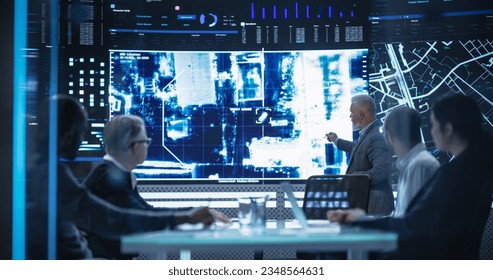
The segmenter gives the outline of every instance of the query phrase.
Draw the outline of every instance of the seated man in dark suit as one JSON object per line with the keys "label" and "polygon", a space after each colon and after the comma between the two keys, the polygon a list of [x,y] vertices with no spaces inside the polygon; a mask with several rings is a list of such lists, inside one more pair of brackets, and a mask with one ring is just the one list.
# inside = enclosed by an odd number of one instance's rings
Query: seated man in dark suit
{"label": "seated man in dark suit", "polygon": [[147,156],[147,150],[152,141],[147,136],[144,122],[141,117],[134,115],[117,115],[107,122],[104,129],[103,136],[106,154],[103,161],[95,166],[84,180],[83,185],[89,189],[92,193],[105,200],[117,206],[135,209],[143,209],[157,211],[163,210],[161,208],[155,208],[144,200],[140,195],[137,188],[137,179],[135,175],[132,171],[137,165],[143,163]]}
{"label": "seated man in dark suit", "polygon": [[[57,111],[59,118],[53,133],[49,133],[50,119],[48,103],[40,109],[38,116],[37,147],[38,153],[29,163],[27,176],[26,243],[27,259],[85,259],[94,257],[91,250],[87,245],[87,241],[82,231],[116,239],[125,234],[156,230],[160,230],[184,223],[203,223],[208,226],[214,222],[214,217],[207,208],[200,208],[180,213],[147,211],[128,209],[117,207],[93,195],[79,184],[65,162],[75,158],[87,125],[87,114],[78,101],[66,95],[53,97],[50,102]],[[52,152],[48,147],[52,141],[58,144]],[[55,177],[54,184],[50,184],[51,177]],[[56,203],[47,203],[52,199],[56,199]],[[56,251],[51,250],[56,244]]]}
{"label": "seated man in dark suit", "polygon": [[[105,126],[103,135],[104,139],[106,154],[103,162],[97,165],[84,180],[83,185],[89,189],[92,193],[105,200],[117,206],[134,209],[157,211],[182,211],[189,210],[192,208],[181,208],[175,209],[154,207],[145,201],[138,192],[136,176],[132,171],[137,165],[142,163],[147,158],[147,151],[151,140],[147,136],[144,120],[140,117],[135,115],[119,115],[112,118]],[[128,257],[120,253],[119,241],[98,237],[96,237],[103,247],[109,257],[119,259]],[[209,209],[210,213],[218,220],[225,222],[229,221],[226,215],[213,209]]]}
{"label": "seated man in dark suit", "polygon": [[454,156],[451,161],[439,168],[435,174],[422,188],[410,203],[403,217],[397,217],[353,219],[347,212],[331,211],[327,213],[329,220],[343,222],[348,222],[354,225],[397,232],[399,236],[398,250],[379,255],[384,258],[409,259],[477,259],[482,235],[491,207],[493,188],[493,180],[491,170],[493,170],[493,138],[482,129],[483,118],[478,106],[471,98],[461,95],[454,95],[443,98],[433,106],[431,112],[432,136],[438,149],[449,153]]}

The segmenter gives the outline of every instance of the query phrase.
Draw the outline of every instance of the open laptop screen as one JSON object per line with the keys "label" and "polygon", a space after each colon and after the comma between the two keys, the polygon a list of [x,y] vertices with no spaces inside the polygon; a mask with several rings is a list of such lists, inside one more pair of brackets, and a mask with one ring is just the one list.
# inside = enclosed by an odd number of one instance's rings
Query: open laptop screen
{"label": "open laptop screen", "polygon": [[308,219],[326,219],[326,211],[333,210],[353,208],[360,208],[367,211],[370,185],[370,179],[368,175],[316,175],[308,178],[305,188],[305,193],[303,203],[303,211]]}

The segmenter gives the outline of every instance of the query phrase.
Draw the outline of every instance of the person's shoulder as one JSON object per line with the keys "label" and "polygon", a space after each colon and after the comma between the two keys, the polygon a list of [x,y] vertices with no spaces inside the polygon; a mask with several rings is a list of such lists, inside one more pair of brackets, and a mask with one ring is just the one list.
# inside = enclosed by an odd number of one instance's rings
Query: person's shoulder
{"label": "person's shoulder", "polygon": [[117,169],[116,165],[110,161],[106,160],[103,160],[94,166],[93,171],[94,172],[100,172],[98,173],[105,172],[114,172],[113,169]]}
{"label": "person's shoulder", "polygon": [[71,175],[72,173],[70,168],[68,164],[65,162],[59,160],[57,164],[57,168],[59,173],[59,175]]}
{"label": "person's shoulder", "polygon": [[85,179],[86,182],[89,179],[99,175],[100,174],[106,171],[107,169],[106,163],[103,161],[104,162],[100,162],[94,165],[88,175]]}
{"label": "person's shoulder", "polygon": [[484,133],[482,139],[483,146],[491,153],[493,153],[493,135],[491,133],[485,132]]}
{"label": "person's shoulder", "polygon": [[111,161],[105,160],[103,162],[99,164],[97,168],[97,172],[102,179],[107,181],[116,182],[120,183],[120,182],[125,180],[128,176],[128,172],[125,171],[121,169]]}
{"label": "person's shoulder", "polygon": [[368,128],[366,133],[367,135],[368,136],[382,138],[383,140],[383,135],[381,130],[382,124],[383,123],[379,120],[377,120],[371,124]]}
{"label": "person's shoulder", "polygon": [[426,150],[423,150],[419,152],[412,161],[412,164],[417,165],[421,165],[436,166],[436,167],[440,166],[440,164],[437,158],[432,155],[431,153]]}
{"label": "person's shoulder", "polygon": [[381,128],[383,124],[382,123],[380,120],[377,120],[375,121],[369,125],[368,129],[368,133],[371,132],[377,133],[381,134],[380,128]]}
{"label": "person's shoulder", "polygon": [[382,145],[386,147],[387,147],[383,134],[381,133],[379,128],[377,127],[373,129],[368,131],[366,137],[365,135],[365,139],[369,140],[369,141],[373,142],[378,145]]}
{"label": "person's shoulder", "polygon": [[110,175],[115,173],[113,169],[114,168],[112,163],[108,161],[104,160],[93,167],[91,171],[88,175],[84,180],[84,184],[89,188],[91,189],[95,185],[99,184],[98,182],[104,181],[109,179],[112,176]]}
{"label": "person's shoulder", "polygon": [[476,153],[478,158],[481,163],[490,167],[493,168],[493,138],[491,134],[485,133],[478,146],[477,147],[477,153]]}
{"label": "person's shoulder", "polygon": [[467,152],[466,154],[470,156],[482,158],[490,158],[493,154],[493,136],[489,133],[485,131],[484,131],[471,142],[466,150]]}
{"label": "person's shoulder", "polygon": [[58,168],[57,173],[57,178],[58,182],[59,190],[66,193],[71,192],[77,189],[76,193],[77,192],[83,189],[80,183],[76,177],[74,175],[70,167],[65,163],[61,161],[59,161],[57,167]]}

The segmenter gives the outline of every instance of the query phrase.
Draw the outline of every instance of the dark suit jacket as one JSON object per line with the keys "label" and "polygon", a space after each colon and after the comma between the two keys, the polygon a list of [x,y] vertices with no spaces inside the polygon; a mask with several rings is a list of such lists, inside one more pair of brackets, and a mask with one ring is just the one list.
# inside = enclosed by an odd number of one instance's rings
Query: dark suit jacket
{"label": "dark suit jacket", "polygon": [[388,150],[382,134],[379,130],[382,123],[378,120],[371,124],[368,128],[365,134],[360,137],[357,142],[340,139],[336,142],[339,149],[351,154],[346,174],[368,174],[371,179],[371,190],[368,210],[368,214],[375,215],[386,215],[391,213],[394,208],[394,200],[389,180],[389,176],[391,169],[392,156]]}
{"label": "dark suit jacket", "polygon": [[[137,189],[132,187],[131,173],[118,168],[113,162],[105,160],[94,168],[86,178],[83,183],[84,186],[97,196],[108,202],[120,207],[132,209],[166,212],[170,212],[178,210],[188,210],[192,208],[155,208],[144,200],[140,195]],[[96,245],[100,250],[95,250],[98,255],[105,257],[119,259],[128,259],[133,257],[133,255],[125,255],[120,253],[120,243],[118,239],[105,238],[97,235],[91,235],[91,245],[94,249]]]}
{"label": "dark suit jacket", "polygon": [[146,210],[154,210],[158,209],[149,204],[141,197],[136,188],[132,187],[131,173],[118,168],[114,163],[105,160],[94,168],[86,178],[83,183],[84,186],[89,189],[92,193],[105,200],[117,206],[128,208]]}
{"label": "dark suit jacket", "polygon": [[[57,168],[57,259],[77,259],[92,258],[92,253],[81,230],[109,238],[117,239],[122,235],[146,231],[161,230],[175,225],[175,217],[167,213],[157,213],[153,211],[132,211],[117,207],[98,198],[82,187],[77,181],[70,170],[63,162],[59,162]],[[48,167],[47,160],[40,157],[28,171],[27,206],[27,229],[26,233],[27,239],[27,259],[43,259],[47,258],[48,185]]]}
{"label": "dark suit jacket", "polygon": [[470,144],[468,148],[450,162],[439,168],[437,172],[422,188],[411,202],[403,218],[385,218],[366,221],[355,222],[356,225],[394,231],[399,234],[399,246],[398,251],[384,255],[386,257],[404,259],[477,259],[482,235],[491,207],[493,188],[493,139],[488,136],[484,136],[477,142]]}
{"label": "dark suit jacket", "polygon": [[154,207],[144,200],[139,193],[137,188],[133,188],[132,185],[131,173],[118,168],[113,162],[105,160],[96,166],[84,180],[83,185],[94,194],[103,199],[117,206],[127,208],[134,209],[158,211],[171,211],[190,210],[192,207],[174,208]]}

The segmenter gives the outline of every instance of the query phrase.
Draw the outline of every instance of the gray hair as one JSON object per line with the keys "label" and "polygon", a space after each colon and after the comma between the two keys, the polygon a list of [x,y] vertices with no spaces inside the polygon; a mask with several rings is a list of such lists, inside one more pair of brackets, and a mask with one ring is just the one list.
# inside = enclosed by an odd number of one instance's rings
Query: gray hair
{"label": "gray hair", "polygon": [[370,114],[375,117],[376,115],[376,104],[373,98],[370,96],[366,94],[358,94],[360,95],[356,95],[351,98],[351,103],[359,105],[365,108],[369,114]]}
{"label": "gray hair", "polygon": [[134,115],[119,115],[114,117],[105,125],[103,133],[103,137],[105,146],[105,150],[107,154],[114,156],[115,155],[119,155],[127,151],[128,149],[136,139],[143,129],[145,130],[145,124],[142,118],[138,116]]}

